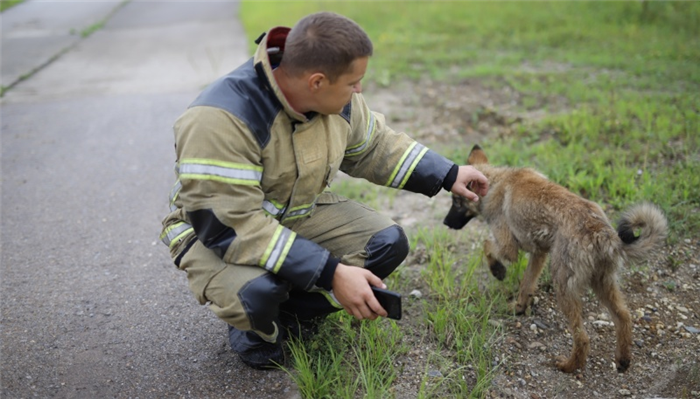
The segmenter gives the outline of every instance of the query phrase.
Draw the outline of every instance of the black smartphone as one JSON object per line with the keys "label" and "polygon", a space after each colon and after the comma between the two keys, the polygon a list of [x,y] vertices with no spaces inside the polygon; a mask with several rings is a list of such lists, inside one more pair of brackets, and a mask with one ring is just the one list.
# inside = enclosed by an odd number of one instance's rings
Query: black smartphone
{"label": "black smartphone", "polygon": [[393,319],[397,320],[401,319],[402,312],[401,301],[401,295],[398,293],[384,289],[371,286],[375,296],[380,304],[388,313],[387,317]]}

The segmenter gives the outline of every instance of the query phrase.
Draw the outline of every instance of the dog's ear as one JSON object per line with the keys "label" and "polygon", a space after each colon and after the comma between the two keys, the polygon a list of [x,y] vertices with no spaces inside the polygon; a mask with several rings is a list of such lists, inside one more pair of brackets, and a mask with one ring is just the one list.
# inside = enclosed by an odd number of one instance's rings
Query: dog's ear
{"label": "dog's ear", "polygon": [[488,160],[482,148],[477,144],[472,149],[469,155],[467,162],[469,165],[482,164],[487,164]]}

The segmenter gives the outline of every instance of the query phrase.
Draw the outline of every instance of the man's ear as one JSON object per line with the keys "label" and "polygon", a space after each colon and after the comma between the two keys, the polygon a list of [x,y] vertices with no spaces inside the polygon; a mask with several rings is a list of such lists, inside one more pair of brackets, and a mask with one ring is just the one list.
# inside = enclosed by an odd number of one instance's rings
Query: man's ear
{"label": "man's ear", "polygon": [[469,165],[480,164],[487,164],[488,160],[482,148],[478,145],[474,145],[469,155],[467,162]]}
{"label": "man's ear", "polygon": [[310,75],[307,79],[309,90],[313,93],[319,90],[324,87],[327,83],[327,79],[325,75],[321,72],[317,72]]}

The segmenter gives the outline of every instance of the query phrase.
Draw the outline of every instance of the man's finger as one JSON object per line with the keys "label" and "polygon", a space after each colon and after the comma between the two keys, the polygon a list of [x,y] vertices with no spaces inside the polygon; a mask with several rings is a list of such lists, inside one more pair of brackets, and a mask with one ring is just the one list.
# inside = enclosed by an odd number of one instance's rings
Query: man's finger
{"label": "man's finger", "polygon": [[464,186],[460,186],[458,192],[455,193],[472,201],[478,201],[478,195],[468,189]]}
{"label": "man's finger", "polygon": [[367,303],[372,312],[377,315],[384,317],[387,317],[388,313],[387,312],[381,305],[375,297],[374,297],[369,301]]}
{"label": "man's finger", "polygon": [[364,318],[361,312],[358,308],[353,308],[352,314],[357,320],[361,320]]}
{"label": "man's finger", "polygon": [[482,182],[479,181],[472,185],[472,190],[476,193],[477,193],[481,196],[483,196],[487,195],[489,184],[488,186],[488,181]]}

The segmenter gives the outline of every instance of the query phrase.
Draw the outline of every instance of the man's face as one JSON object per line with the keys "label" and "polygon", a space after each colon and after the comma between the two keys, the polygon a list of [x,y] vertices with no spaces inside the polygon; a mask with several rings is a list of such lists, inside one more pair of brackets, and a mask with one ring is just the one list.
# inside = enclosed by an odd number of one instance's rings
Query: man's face
{"label": "man's face", "polygon": [[362,89],[361,81],[365,74],[368,65],[369,57],[363,57],[355,60],[351,65],[350,71],[340,76],[335,82],[331,83],[327,79],[326,84],[318,93],[317,102],[318,106],[316,111],[325,115],[341,113],[343,109],[351,100],[353,93],[360,93]]}

